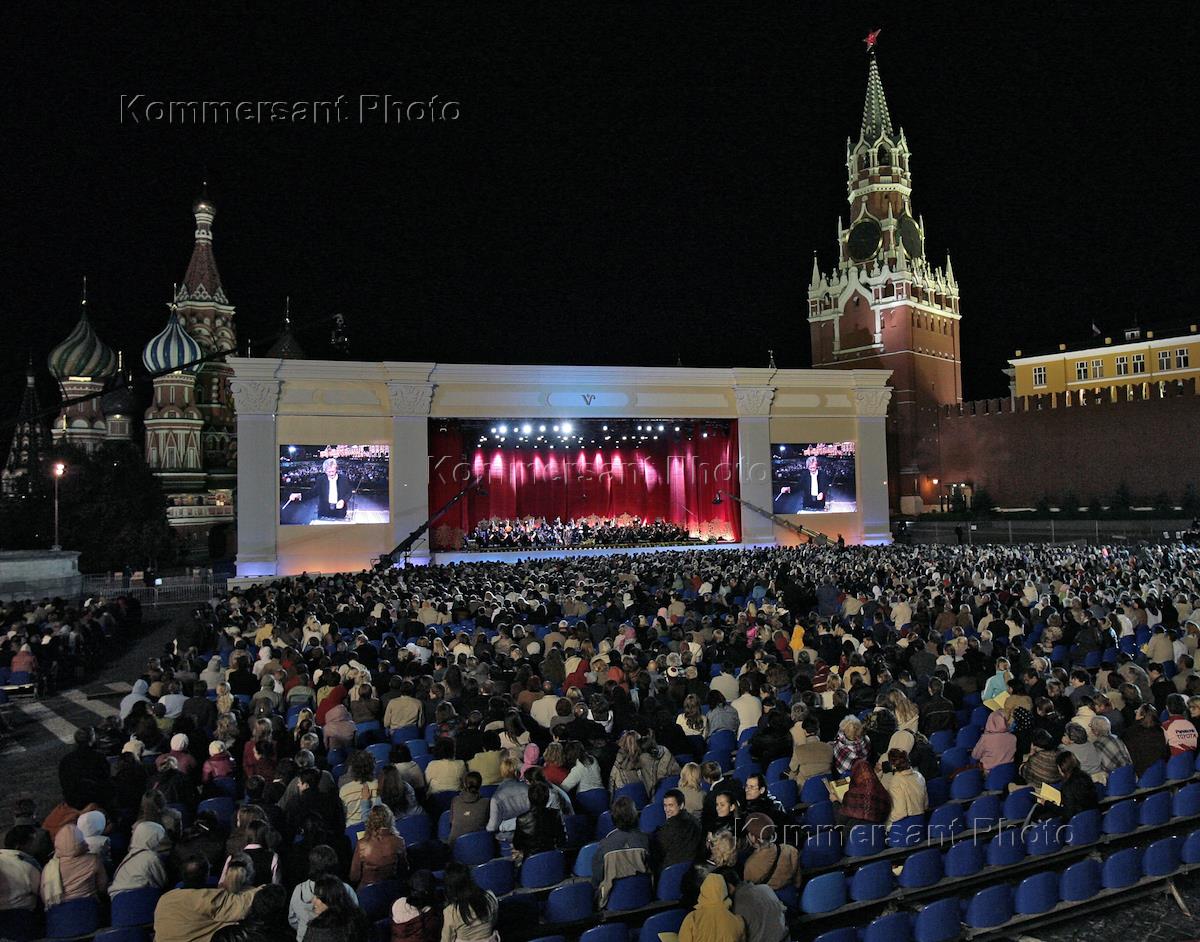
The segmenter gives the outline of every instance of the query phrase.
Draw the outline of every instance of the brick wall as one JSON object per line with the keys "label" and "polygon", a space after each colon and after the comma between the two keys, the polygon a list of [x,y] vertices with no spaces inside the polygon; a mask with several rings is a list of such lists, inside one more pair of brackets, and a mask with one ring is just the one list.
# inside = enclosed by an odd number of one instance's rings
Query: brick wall
{"label": "brick wall", "polygon": [[1154,385],[1148,398],[1130,401],[1088,394],[1083,405],[1073,396],[1069,406],[1065,394],[970,402],[941,410],[939,432],[943,483],[966,482],[986,489],[1000,506],[1031,506],[1046,495],[1053,505],[1067,490],[1078,494],[1084,505],[1096,496],[1106,503],[1123,481],[1130,488],[1135,505],[1165,491],[1177,503],[1189,481],[1200,488],[1200,397],[1194,380],[1168,384],[1163,399]]}

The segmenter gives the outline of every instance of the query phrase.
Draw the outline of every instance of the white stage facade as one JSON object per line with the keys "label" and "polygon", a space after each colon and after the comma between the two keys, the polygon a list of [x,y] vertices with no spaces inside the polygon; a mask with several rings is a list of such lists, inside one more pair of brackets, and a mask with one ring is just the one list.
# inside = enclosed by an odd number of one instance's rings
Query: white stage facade
{"label": "white stage facade", "polygon": [[[498,429],[512,427],[508,448],[525,448],[531,462],[567,453],[567,444],[541,440],[537,430],[599,429],[635,422],[657,430],[702,429],[704,422],[721,423],[733,440],[731,467],[717,469],[724,492],[737,500],[735,542],[680,545],[683,550],[790,544],[802,539],[780,521],[856,544],[889,541],[885,424],[890,391],[887,370],[706,369],[442,364],[425,362],[355,362],[231,357],[238,428],[238,577],[361,570],[402,542],[436,511],[434,480],[444,472],[431,457],[433,439],[452,425],[483,432],[462,451],[462,467],[478,466],[483,448],[504,444]],[[360,446],[386,452],[388,521],[337,526],[285,525],[281,517],[281,450],[291,446]],[[830,487],[813,470],[812,501],[803,512],[772,518],[769,512],[784,491],[795,501],[808,484],[773,482],[773,459],[799,443],[818,443],[815,450],[851,469],[831,495],[817,492]],[[436,553],[437,562],[564,557],[575,554],[661,552],[663,545],[539,550],[527,549]],[[430,562],[434,556],[427,533],[413,546],[410,562]],[[528,442],[516,435],[523,428],[533,429]]]}

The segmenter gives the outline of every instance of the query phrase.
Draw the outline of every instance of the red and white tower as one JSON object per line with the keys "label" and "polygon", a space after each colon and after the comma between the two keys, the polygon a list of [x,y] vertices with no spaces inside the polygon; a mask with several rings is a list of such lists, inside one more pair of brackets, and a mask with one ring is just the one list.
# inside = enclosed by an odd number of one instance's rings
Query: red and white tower
{"label": "red and white tower", "polygon": [[[234,310],[225,294],[212,250],[212,224],[216,209],[205,191],[192,207],[196,223],[193,252],[182,282],[177,288],[174,300],[181,325],[206,354],[236,349]],[[232,372],[221,356],[204,364],[197,376],[197,406],[204,423],[201,437],[203,466],[209,488],[228,489],[233,487],[236,479],[236,426],[229,382]]]}
{"label": "red and white tower", "polygon": [[815,256],[808,296],[808,312],[814,368],[891,369],[894,392],[888,413],[889,490],[892,509],[911,514],[938,500],[940,467],[938,408],[962,400],[958,288],[948,254],[944,268],[932,265],[926,257],[924,220],[913,211],[910,151],[903,131],[893,128],[876,61],[872,36],[870,40],[867,92],[858,142],[847,141],[849,220],[838,222],[838,261],[832,272],[823,273]]}

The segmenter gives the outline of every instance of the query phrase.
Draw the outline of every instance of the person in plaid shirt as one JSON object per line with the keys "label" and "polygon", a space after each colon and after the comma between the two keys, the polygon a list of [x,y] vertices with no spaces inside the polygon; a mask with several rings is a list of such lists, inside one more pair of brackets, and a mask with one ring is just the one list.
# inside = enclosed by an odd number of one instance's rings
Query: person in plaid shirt
{"label": "person in plaid shirt", "polygon": [[869,758],[869,742],[863,734],[863,725],[857,717],[850,715],[841,720],[833,748],[833,770],[836,777],[843,777],[848,774],[855,761]]}
{"label": "person in plaid shirt", "polygon": [[1132,758],[1125,743],[1112,734],[1110,721],[1105,716],[1094,716],[1090,721],[1090,730],[1094,738],[1093,743],[1100,758],[1102,771],[1105,776],[1118,768],[1128,765],[1132,765]]}

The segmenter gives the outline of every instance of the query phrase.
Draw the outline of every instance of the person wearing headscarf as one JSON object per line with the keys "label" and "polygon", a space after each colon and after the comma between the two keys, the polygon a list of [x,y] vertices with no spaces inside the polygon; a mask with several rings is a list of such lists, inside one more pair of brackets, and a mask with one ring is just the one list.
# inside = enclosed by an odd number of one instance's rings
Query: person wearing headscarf
{"label": "person wearing headscarf", "polygon": [[353,743],[356,732],[356,728],[348,708],[341,702],[335,704],[327,711],[323,731],[324,743],[327,749],[339,748],[349,748]]}
{"label": "person wearing headscarf", "polygon": [[213,740],[208,747],[209,756],[204,763],[201,773],[201,784],[206,784],[215,778],[221,778],[232,777],[235,773],[235,761],[229,753],[224,743],[218,740]]}
{"label": "person wearing headscarf", "polygon": [[725,879],[717,873],[710,873],[704,878],[695,908],[684,917],[678,933],[678,942],[746,942],[746,925],[743,919],[732,912],[732,904]]}
{"label": "person wearing headscarf", "polygon": [[1003,712],[998,710],[989,715],[983,733],[970,754],[980,765],[986,774],[999,765],[1015,762],[1017,739],[1008,729],[1008,722]]}
{"label": "person wearing headscarf", "polygon": [[224,680],[224,671],[222,666],[221,659],[218,655],[213,655],[209,660],[206,668],[200,673],[199,678],[205,682],[208,689],[215,690],[218,684]]}
{"label": "person wearing headscarf", "polygon": [[882,781],[891,799],[891,810],[885,823],[889,826],[901,819],[924,814],[928,806],[928,798],[925,779],[920,773],[911,767],[909,753],[902,748],[894,748],[889,751]]}
{"label": "person wearing headscarf", "polygon": [[147,681],[139,678],[133,685],[131,692],[120,701],[119,708],[119,716],[123,723],[128,718],[134,707],[134,703],[143,702],[149,705],[151,701],[148,695],[149,685]]}
{"label": "person wearing headscarf", "polygon": [[11,672],[25,672],[31,674],[36,673],[38,669],[38,662],[37,657],[33,654],[31,644],[25,643],[20,646],[18,651],[13,657],[10,667]]}
{"label": "person wearing headscarf", "polygon": [[165,765],[167,757],[175,757],[179,771],[193,779],[197,770],[197,764],[195,759],[188,750],[190,745],[188,735],[181,733],[177,733],[170,738],[170,751],[162,754],[155,759],[155,768],[160,772]]}
{"label": "person wearing headscarf", "polygon": [[167,873],[159,852],[166,839],[166,831],[159,823],[141,820],[133,829],[128,852],[116,869],[108,891],[110,896],[114,897],[123,892],[150,887],[161,889],[167,885]]}
{"label": "person wearing headscarf", "polygon": [[[315,716],[315,721],[318,726],[324,726],[330,711],[335,707],[342,704],[348,697],[349,690],[343,683],[336,683],[322,699],[318,693],[318,704]],[[331,679],[336,679],[337,675],[331,672],[327,672],[331,674]]]}
{"label": "person wearing headscarf", "polygon": [[103,811],[93,810],[80,815],[76,822],[88,848],[88,852],[97,856],[107,865],[110,860],[110,844],[109,839],[104,833],[107,826],[107,820]]}
{"label": "person wearing headscarf", "polygon": [[89,853],[82,834],[76,825],[69,824],[57,829],[54,840],[55,854],[42,870],[41,895],[44,906],[48,909],[63,902],[76,899],[98,898],[105,892],[108,882],[105,868],[98,857]]}
{"label": "person wearing headscarf", "polygon": [[867,760],[860,759],[855,761],[850,770],[850,783],[838,810],[838,816],[842,824],[851,825],[858,823],[880,824],[886,820],[891,810],[891,797]]}

